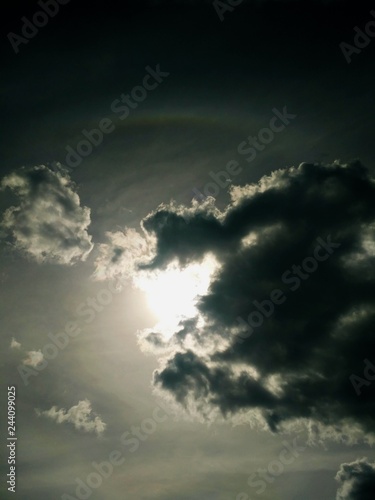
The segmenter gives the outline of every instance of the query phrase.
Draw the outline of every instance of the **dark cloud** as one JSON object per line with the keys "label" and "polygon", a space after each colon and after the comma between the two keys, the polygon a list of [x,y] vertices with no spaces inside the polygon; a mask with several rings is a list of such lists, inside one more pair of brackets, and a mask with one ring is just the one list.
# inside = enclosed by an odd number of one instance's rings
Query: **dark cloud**
{"label": "dark cloud", "polygon": [[[255,414],[274,431],[302,418],[316,432],[326,431],[345,441],[356,440],[362,431],[369,436],[375,429],[373,387],[369,383],[358,397],[350,380],[350,374],[363,375],[363,359],[374,353],[375,297],[374,289],[375,267],[375,182],[361,163],[355,162],[345,165],[336,162],[330,165],[301,163],[300,167],[278,170],[255,185],[231,188],[231,203],[222,214],[210,202],[190,208],[163,205],[144,220],[144,229],[149,236],[156,238],[156,255],[146,269],[163,268],[177,259],[182,267],[212,253],[221,265],[207,293],[200,299],[198,310],[205,323],[191,322],[187,330],[184,323],[168,343],[174,350],[155,373],[154,381],[157,386],[173,394],[176,400],[188,407],[194,402],[204,414],[216,409],[224,415]],[[154,334],[149,340],[158,350],[162,345],[161,337]]]}
{"label": "dark cloud", "polygon": [[373,500],[375,492],[375,463],[369,462],[367,458],[362,458],[350,463],[341,464],[340,468],[335,478],[340,484],[339,488],[337,492],[336,500]]}
{"label": "dark cloud", "polygon": [[80,260],[85,260],[92,249],[91,237],[87,231],[90,221],[90,210],[86,207],[80,207],[80,199],[76,191],[76,187],[65,170],[57,166],[54,171],[43,165],[28,168],[24,167],[2,179],[1,189],[9,188],[19,198],[19,204],[9,208],[4,212],[1,227],[9,235],[14,247],[24,252],[30,257],[38,262],[48,262],[69,265]]}

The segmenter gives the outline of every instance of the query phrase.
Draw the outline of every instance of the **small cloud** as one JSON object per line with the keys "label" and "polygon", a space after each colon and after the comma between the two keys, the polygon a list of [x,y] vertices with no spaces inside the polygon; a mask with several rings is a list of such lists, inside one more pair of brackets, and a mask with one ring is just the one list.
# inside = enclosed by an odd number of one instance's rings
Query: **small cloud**
{"label": "small cloud", "polygon": [[350,463],[345,463],[341,464],[340,468],[335,477],[335,478],[340,484],[336,497],[336,500],[371,500],[374,498],[375,484],[375,462],[371,462],[366,458],[362,458]]}
{"label": "small cloud", "polygon": [[23,364],[29,366],[36,368],[39,364],[43,362],[44,358],[43,354],[40,349],[37,351],[28,351],[27,353],[28,357],[27,358],[23,360]]}
{"label": "small cloud", "polygon": [[10,345],[10,349],[20,349],[21,347],[21,343],[19,343],[19,342],[14,339],[16,338],[12,338]]}
{"label": "small cloud", "polygon": [[106,425],[103,421],[100,416],[96,415],[92,412],[91,404],[89,400],[85,399],[78,402],[77,406],[73,406],[67,410],[63,408],[59,409],[55,406],[46,411],[42,411],[38,409],[35,410],[38,416],[43,416],[52,420],[59,424],[67,422],[73,424],[77,430],[82,430],[85,432],[93,432],[100,436],[106,428]]}

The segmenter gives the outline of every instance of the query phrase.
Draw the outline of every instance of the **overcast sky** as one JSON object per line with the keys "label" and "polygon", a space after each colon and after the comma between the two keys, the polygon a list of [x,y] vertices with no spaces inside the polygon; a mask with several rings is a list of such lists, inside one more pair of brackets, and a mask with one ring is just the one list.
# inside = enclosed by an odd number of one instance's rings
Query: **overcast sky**
{"label": "overcast sky", "polygon": [[[0,155],[1,399],[3,403],[0,498],[63,500],[371,500],[375,491],[375,341],[375,228],[374,97],[375,11],[371,2],[307,0],[182,1],[84,2],[20,2],[4,7],[1,25],[1,110],[3,120]],[[9,385],[16,387],[16,493],[8,492],[9,454],[5,413]]]}

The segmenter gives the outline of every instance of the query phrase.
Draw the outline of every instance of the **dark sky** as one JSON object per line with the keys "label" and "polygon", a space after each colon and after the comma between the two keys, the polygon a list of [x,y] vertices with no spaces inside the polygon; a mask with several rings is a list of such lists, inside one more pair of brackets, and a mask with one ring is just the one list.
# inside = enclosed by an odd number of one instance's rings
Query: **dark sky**
{"label": "dark sky", "polygon": [[[50,1],[56,12],[41,28],[22,27],[41,10],[41,3],[15,1],[1,9],[1,112],[3,119],[0,154],[0,316],[2,320],[1,398],[6,401],[8,385],[17,388],[17,492],[8,492],[5,476],[9,471],[6,429],[3,425],[1,498],[39,499],[222,500],[369,500],[374,498],[375,465],[374,444],[375,315],[374,298],[375,221],[374,102],[375,7],[371,2],[307,0],[209,1],[68,2],[58,5]],[[114,462],[98,472],[96,464],[110,461]]]}

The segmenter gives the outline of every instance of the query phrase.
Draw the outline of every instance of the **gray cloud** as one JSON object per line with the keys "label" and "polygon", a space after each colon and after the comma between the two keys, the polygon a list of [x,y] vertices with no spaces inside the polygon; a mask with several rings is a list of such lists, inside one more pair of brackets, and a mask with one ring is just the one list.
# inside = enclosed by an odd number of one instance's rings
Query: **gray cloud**
{"label": "gray cloud", "polygon": [[3,178],[1,185],[1,189],[9,188],[19,198],[19,205],[10,207],[4,212],[1,227],[9,236],[14,247],[40,263],[45,262],[67,265],[86,259],[93,247],[90,236],[87,231],[90,221],[90,208],[80,206],[80,199],[76,191],[76,187],[63,168],[52,170],[43,165],[29,168],[23,168]]}
{"label": "gray cloud", "polygon": [[366,458],[362,458],[350,463],[341,464],[340,468],[336,475],[335,479],[339,482],[339,487],[337,493],[336,500],[371,500],[374,498],[375,486],[375,462],[371,462]]}
{"label": "gray cloud", "polygon": [[[228,418],[240,415],[265,423],[271,430],[276,431],[296,422],[306,422],[315,437],[326,435],[350,442],[364,436],[371,441],[375,429],[373,387],[368,387],[358,398],[349,379],[352,373],[363,374],[363,358],[374,350],[373,329],[375,317],[374,299],[375,257],[375,183],[364,166],[357,161],[346,165],[336,162],[330,165],[302,164],[297,168],[281,169],[260,180],[258,184],[231,188],[231,204],[221,213],[210,203],[190,208],[164,204],[143,220],[143,229],[155,242],[156,253],[149,263],[140,267],[149,271],[160,270],[177,260],[181,267],[202,260],[208,254],[213,254],[221,266],[208,291],[199,301],[197,317],[183,323],[168,342],[157,331],[141,335],[141,342],[156,352],[165,351],[165,359],[154,375],[155,386],[168,392],[182,405],[206,415],[216,411]],[[262,306],[262,324],[249,335],[248,313],[258,312]],[[285,298],[282,304],[274,305],[272,313],[268,314],[270,294],[278,288]],[[303,263],[316,266],[312,272],[295,267]],[[311,259],[318,249],[319,261]]]}

